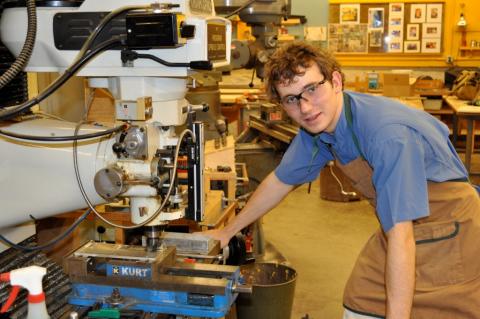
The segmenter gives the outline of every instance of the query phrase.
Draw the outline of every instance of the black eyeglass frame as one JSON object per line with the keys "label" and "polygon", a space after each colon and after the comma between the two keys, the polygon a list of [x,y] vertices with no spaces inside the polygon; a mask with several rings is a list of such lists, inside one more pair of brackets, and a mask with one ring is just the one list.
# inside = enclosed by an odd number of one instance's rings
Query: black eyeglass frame
{"label": "black eyeglass frame", "polygon": [[315,91],[320,85],[322,85],[328,81],[327,77],[326,79],[325,77],[323,80],[313,83],[304,88],[300,93],[295,95],[291,94],[284,97],[279,100],[280,104],[285,107],[289,107],[290,106],[286,103],[286,99],[291,98],[296,98],[297,102],[296,105],[299,106],[300,104],[300,100],[302,99],[308,101],[307,99],[303,97],[303,95],[306,91],[312,87],[315,87]]}

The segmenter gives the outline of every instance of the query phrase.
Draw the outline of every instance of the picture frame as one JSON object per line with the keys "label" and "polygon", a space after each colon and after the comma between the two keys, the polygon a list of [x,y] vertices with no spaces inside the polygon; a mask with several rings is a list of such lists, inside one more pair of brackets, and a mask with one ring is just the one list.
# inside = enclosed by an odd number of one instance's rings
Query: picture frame
{"label": "picture frame", "polygon": [[371,29],[383,29],[384,27],[384,8],[369,8],[368,11],[368,28]]}
{"label": "picture frame", "polygon": [[439,39],[431,38],[433,39],[423,39],[422,41],[422,45],[421,52],[424,53],[440,53],[441,51],[441,39],[437,38]]}
{"label": "picture frame", "polygon": [[399,26],[400,27],[391,27],[389,30],[389,34],[391,41],[399,41],[403,40],[403,28]]}
{"label": "picture frame", "polygon": [[369,47],[382,47],[383,39],[383,30],[371,30],[369,33]]}
{"label": "picture frame", "polygon": [[368,28],[366,23],[354,24],[336,24],[328,23],[328,47],[330,51],[340,53],[363,54],[368,53]]}
{"label": "picture frame", "polygon": [[442,22],[443,12],[443,4],[427,4],[426,18],[426,22],[429,23],[440,23]]}
{"label": "picture frame", "polygon": [[403,52],[403,48],[402,43],[403,45],[403,41],[396,40],[394,41],[390,41],[388,44],[388,52],[391,53],[399,53]]}
{"label": "picture frame", "polygon": [[419,24],[407,24],[406,37],[406,39],[410,41],[415,40],[419,40],[419,36],[420,32]]}
{"label": "picture frame", "polygon": [[403,17],[390,17],[389,20],[389,25],[392,26],[403,26]]}
{"label": "picture frame", "polygon": [[419,53],[420,51],[420,41],[404,41],[404,52],[407,53]]}
{"label": "picture frame", "polygon": [[422,38],[426,39],[435,38],[440,38],[441,36],[441,30],[442,24],[438,23],[424,23],[422,26]]}
{"label": "picture frame", "polygon": [[389,17],[399,17],[397,16],[403,17],[404,7],[404,3],[390,3],[389,6]]}
{"label": "picture frame", "polygon": [[410,13],[410,22],[413,23],[424,23],[426,19],[426,5],[424,4],[412,4],[410,8],[411,8]]}
{"label": "picture frame", "polygon": [[341,4],[340,7],[340,20],[339,18],[340,24],[356,24],[360,23],[360,4]]}

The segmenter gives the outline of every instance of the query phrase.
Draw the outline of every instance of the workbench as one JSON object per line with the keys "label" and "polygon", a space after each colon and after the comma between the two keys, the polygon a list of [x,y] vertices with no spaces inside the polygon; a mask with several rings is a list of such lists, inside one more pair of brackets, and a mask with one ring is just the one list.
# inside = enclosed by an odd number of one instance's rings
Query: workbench
{"label": "workbench", "polygon": [[[444,100],[454,111],[457,117],[457,118],[461,118],[466,120],[467,124],[466,145],[465,158],[465,165],[467,172],[471,175],[480,175],[480,172],[471,172],[471,157],[474,150],[475,124],[475,120],[480,120],[480,107],[476,106],[468,105],[468,101],[458,99],[456,96],[445,96]],[[454,127],[454,142],[457,133]]]}

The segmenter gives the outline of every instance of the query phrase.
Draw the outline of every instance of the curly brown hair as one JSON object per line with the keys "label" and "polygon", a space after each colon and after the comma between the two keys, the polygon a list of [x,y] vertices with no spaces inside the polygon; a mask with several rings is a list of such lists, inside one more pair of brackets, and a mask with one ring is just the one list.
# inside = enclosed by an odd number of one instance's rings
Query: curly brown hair
{"label": "curly brown hair", "polygon": [[332,72],[337,71],[342,75],[342,84],[344,77],[340,65],[332,55],[326,51],[317,48],[307,43],[300,41],[294,41],[281,47],[274,52],[265,66],[265,85],[268,96],[272,101],[279,102],[280,98],[275,85],[282,83],[287,85],[291,84],[296,76],[303,74],[302,70],[311,66],[315,62],[325,79],[332,81]]}

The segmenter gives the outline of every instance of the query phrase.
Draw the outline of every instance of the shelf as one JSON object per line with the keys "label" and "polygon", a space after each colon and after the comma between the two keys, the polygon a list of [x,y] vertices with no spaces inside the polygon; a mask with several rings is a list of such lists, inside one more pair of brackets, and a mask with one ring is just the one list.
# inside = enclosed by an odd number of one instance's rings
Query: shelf
{"label": "shelf", "polygon": [[480,47],[472,47],[474,48],[470,47],[463,46],[459,48],[462,51],[480,51]]}

